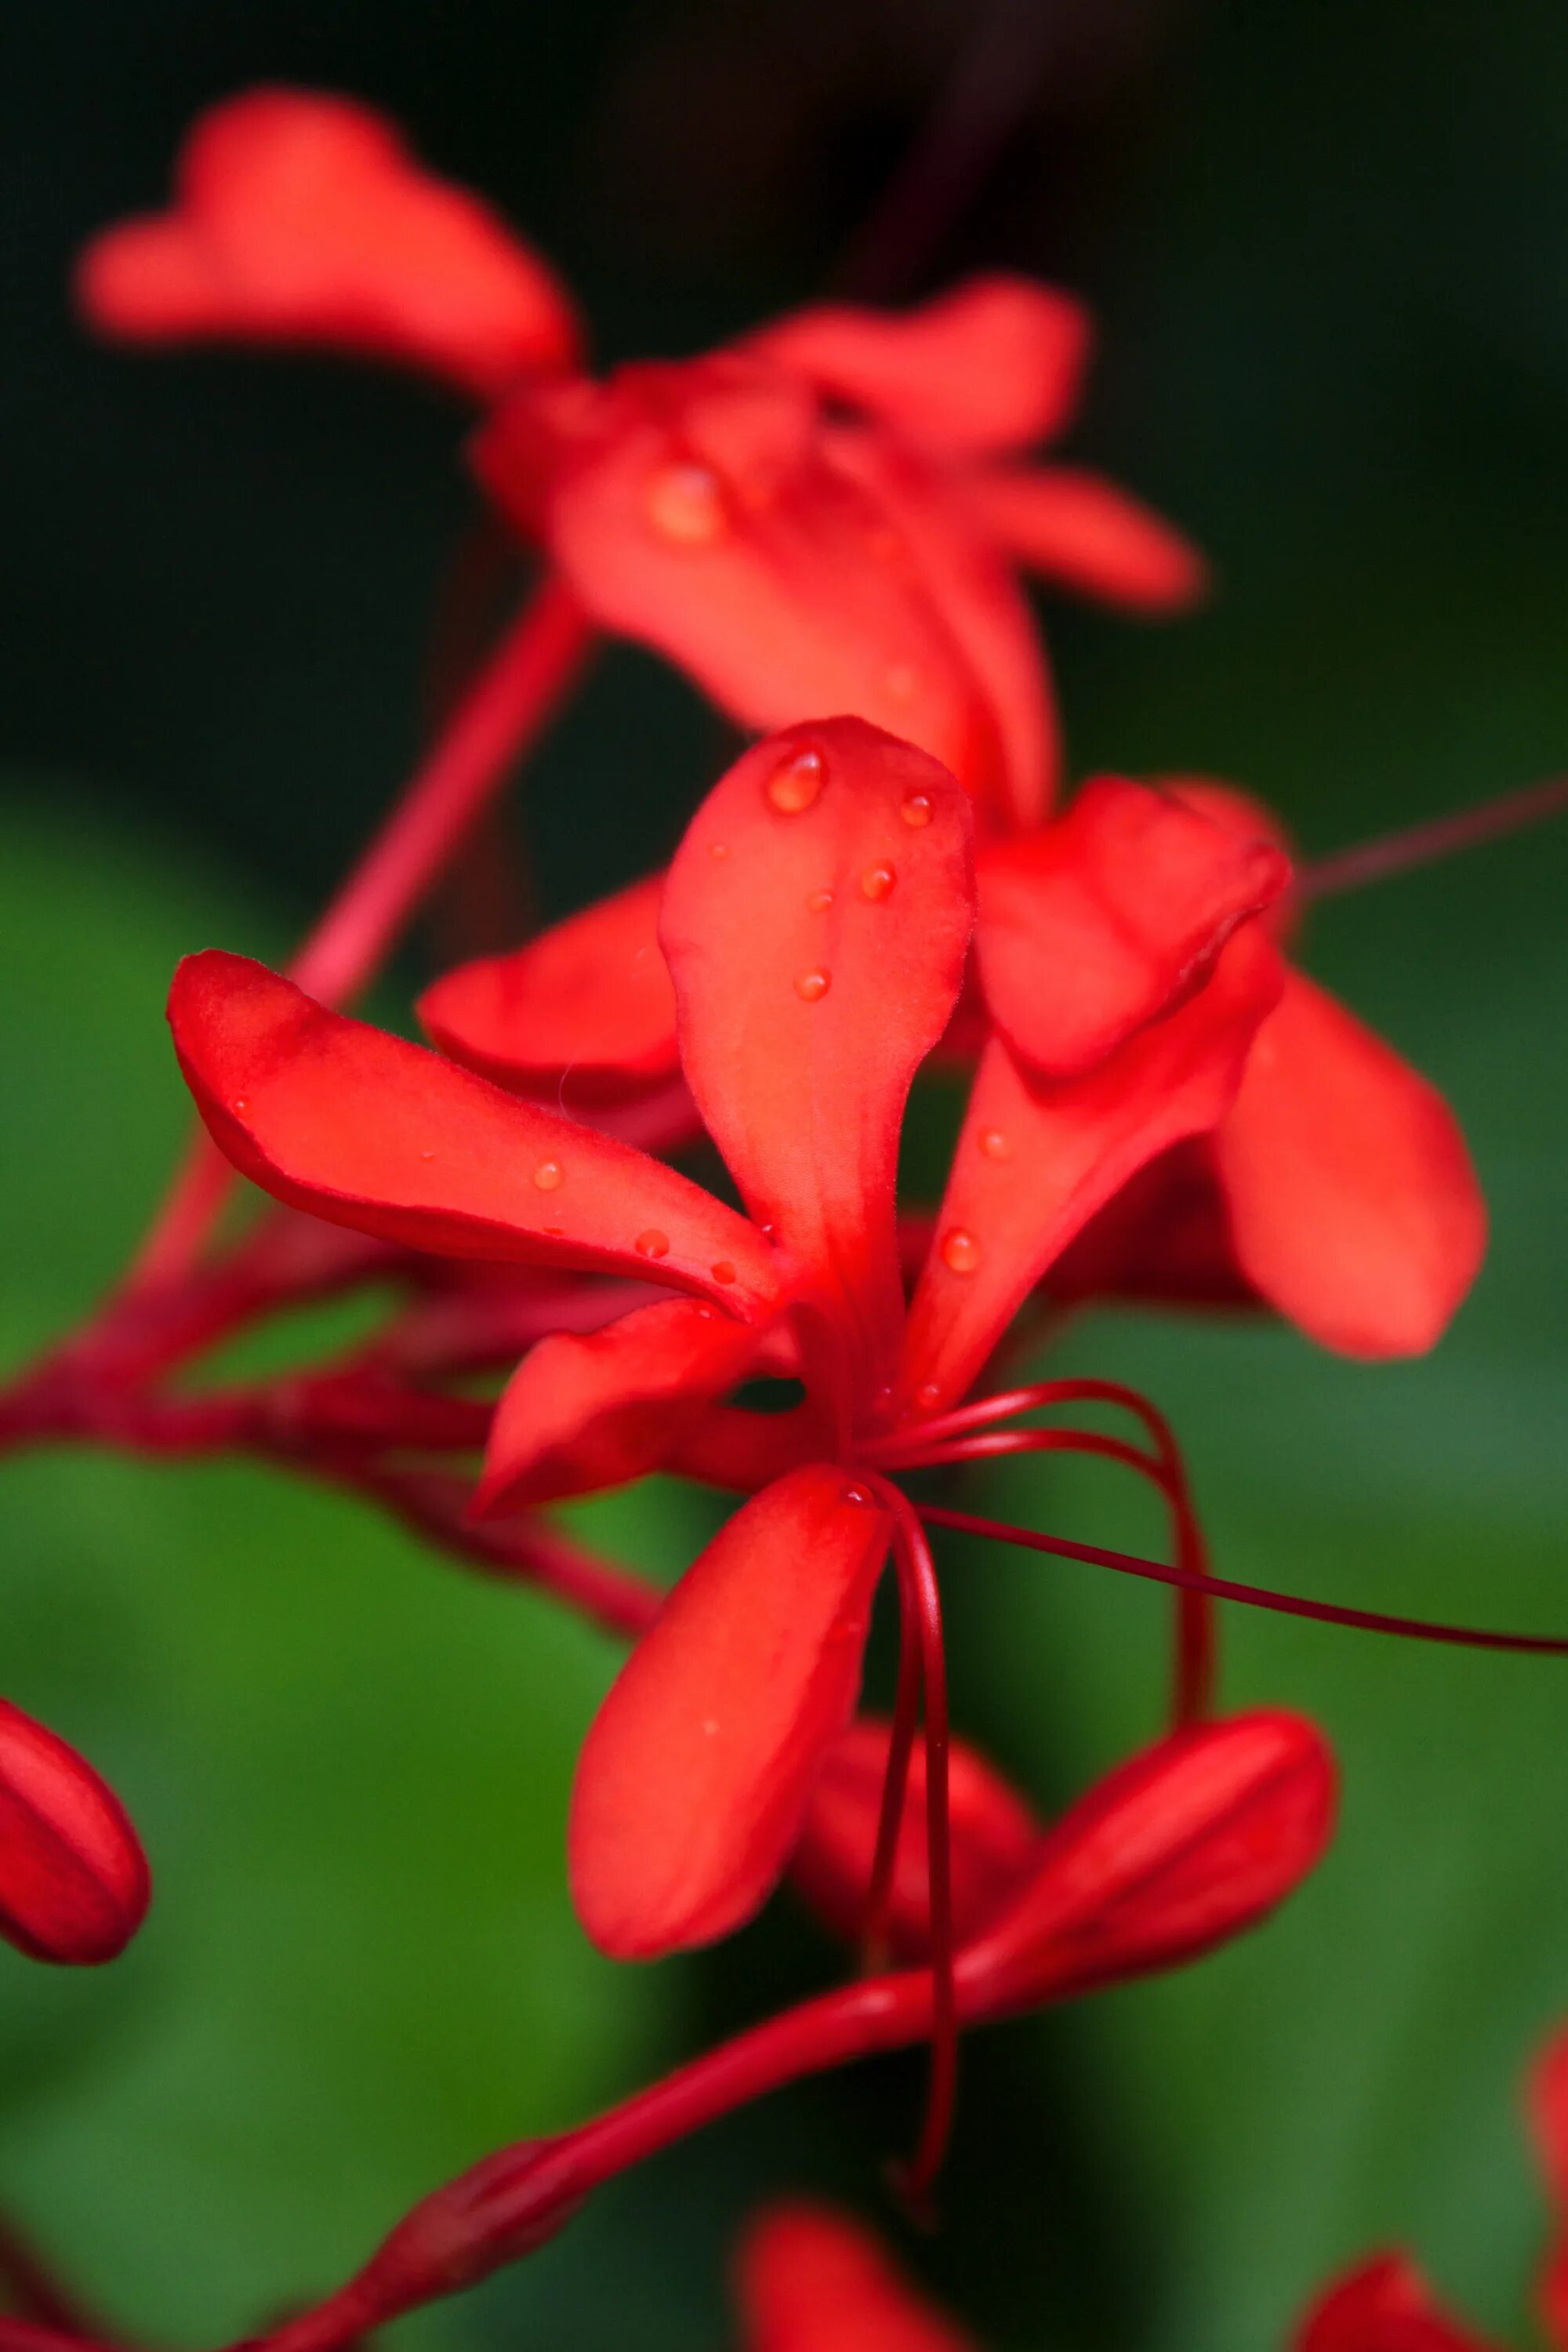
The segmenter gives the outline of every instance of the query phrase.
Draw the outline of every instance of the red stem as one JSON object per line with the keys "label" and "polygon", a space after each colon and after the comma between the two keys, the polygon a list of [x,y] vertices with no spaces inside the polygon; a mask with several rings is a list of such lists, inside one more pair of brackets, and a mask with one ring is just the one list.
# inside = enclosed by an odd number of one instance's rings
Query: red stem
{"label": "red stem", "polygon": [[1568,776],[1561,776],[1510,792],[1469,808],[1423,822],[1308,863],[1298,874],[1294,889],[1302,898],[1314,898],[1349,892],[1535,824],[1568,809]]}
{"label": "red stem", "polygon": [[[428,887],[504,781],[516,759],[541,730],[580,671],[592,643],[592,627],[567,587],[548,576],[483,667],[372,845],[312,930],[290,967],[290,975],[305,992],[331,1005],[342,1004],[362,989],[389,953]],[[204,1135],[188,1156],[127,1278],[133,1287],[168,1278],[184,1270],[198,1256],[226,1198],[232,1172]]]}
{"label": "red stem", "polygon": [[888,1914],[907,1791],[910,1765],[924,1682],[921,1628],[907,1580],[900,1577],[900,1644],[897,1695],[870,1873],[861,1924],[861,1969],[866,1976],[884,1972],[888,1965]]}
{"label": "red stem", "polygon": [[925,2117],[915,2155],[900,2184],[915,2211],[922,2210],[941,2167],[952,2130],[957,2090],[958,2035],[952,1894],[949,1770],[950,1733],[940,1594],[930,1545],[912,1507],[900,1493],[895,1543],[901,1590],[907,1589],[909,1613],[917,1625],[924,1678],[929,1927],[932,1991],[931,2076]]}

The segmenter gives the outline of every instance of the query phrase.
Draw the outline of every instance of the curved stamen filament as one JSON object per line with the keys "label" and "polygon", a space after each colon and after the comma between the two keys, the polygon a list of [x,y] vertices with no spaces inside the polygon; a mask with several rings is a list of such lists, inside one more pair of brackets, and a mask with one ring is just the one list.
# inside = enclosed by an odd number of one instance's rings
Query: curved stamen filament
{"label": "curved stamen filament", "polygon": [[1464,810],[1420,822],[1409,827],[1352,846],[1306,865],[1298,874],[1294,889],[1300,897],[1314,898],[1350,892],[1547,820],[1568,809],[1568,776],[1560,776],[1500,795]]}
{"label": "curved stamen filament", "polygon": [[1568,1656],[1568,1637],[1529,1634],[1472,1627],[1370,1611],[1303,1598],[1052,1536],[944,1507],[921,1505],[918,1512],[925,1523],[985,1538],[1054,1556],[1080,1561],[1179,1590],[1194,1590],[1270,1612],[1364,1631],[1444,1644],[1523,1654]]}

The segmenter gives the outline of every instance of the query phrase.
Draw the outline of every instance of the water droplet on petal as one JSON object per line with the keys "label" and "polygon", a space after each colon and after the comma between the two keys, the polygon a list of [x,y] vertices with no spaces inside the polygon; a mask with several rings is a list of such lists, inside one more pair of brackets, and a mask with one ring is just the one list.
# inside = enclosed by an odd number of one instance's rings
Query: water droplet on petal
{"label": "water droplet on petal", "polygon": [[834,904],[834,891],[826,887],[812,891],[805,900],[807,910],[814,913],[826,912]]}
{"label": "water droplet on petal", "polygon": [[1003,1130],[995,1129],[982,1130],[978,1139],[979,1148],[983,1155],[994,1161],[1004,1160],[1009,1156],[1011,1149],[1009,1139]]}
{"label": "water droplet on petal", "polygon": [[810,1003],[818,1002],[827,993],[831,984],[830,974],[821,970],[812,970],[798,974],[795,982],[795,992],[804,1002]]}
{"label": "water droplet on petal", "polygon": [[921,1384],[915,1391],[914,1402],[922,1411],[930,1411],[941,1402],[942,1391],[937,1383],[930,1381]]}
{"label": "water droplet on petal", "polygon": [[638,1254],[651,1260],[660,1260],[668,1255],[669,1244],[668,1234],[658,1229],[647,1229],[637,1236],[635,1247]]}
{"label": "water droplet on petal", "polygon": [[799,814],[811,807],[819,797],[826,779],[825,762],[820,752],[809,749],[794,755],[773,772],[764,788],[766,799],[774,809],[783,814]]}
{"label": "water droplet on petal", "polygon": [[437,1156],[435,1149],[426,1149],[420,1151],[419,1156],[421,1161],[428,1163],[434,1161]]}
{"label": "water droplet on petal", "polygon": [[692,459],[677,459],[660,466],[649,478],[646,494],[646,511],[652,528],[668,541],[690,547],[710,544],[722,535],[727,527],[723,486],[711,467]]}
{"label": "water droplet on petal", "polygon": [[845,1485],[840,1491],[840,1500],[847,1505],[862,1507],[869,1507],[873,1500],[871,1493],[864,1486],[855,1484]]}
{"label": "water droplet on petal", "polygon": [[710,845],[709,854],[713,860],[720,861],[729,858],[730,851],[729,845],[721,842],[715,842]]}
{"label": "water droplet on petal", "polygon": [[933,813],[931,801],[928,794],[917,792],[907,794],[900,805],[900,813],[904,824],[914,829],[923,828],[931,823]]}
{"label": "water droplet on petal", "polygon": [[943,1263],[953,1273],[963,1275],[972,1274],[978,1267],[981,1254],[979,1245],[973,1235],[964,1229],[956,1227],[949,1230],[941,1242],[940,1254]]}
{"label": "water droplet on petal", "polygon": [[249,1108],[247,1098],[242,1097],[234,1099],[232,1107],[234,1113],[237,1115],[244,1115]]}
{"label": "water droplet on petal", "polygon": [[712,1278],[721,1285],[730,1285],[737,1280],[737,1271],[733,1264],[726,1260],[721,1260],[713,1263],[710,1268]]}
{"label": "water droplet on petal", "polygon": [[560,1161],[553,1159],[546,1159],[539,1163],[533,1171],[532,1181],[537,1189],[545,1192],[551,1192],[559,1188],[563,1180],[564,1171]]}
{"label": "water droplet on petal", "polygon": [[860,884],[861,892],[868,900],[877,902],[884,899],[891,894],[896,883],[896,871],[890,864],[879,863],[866,869],[861,877]]}

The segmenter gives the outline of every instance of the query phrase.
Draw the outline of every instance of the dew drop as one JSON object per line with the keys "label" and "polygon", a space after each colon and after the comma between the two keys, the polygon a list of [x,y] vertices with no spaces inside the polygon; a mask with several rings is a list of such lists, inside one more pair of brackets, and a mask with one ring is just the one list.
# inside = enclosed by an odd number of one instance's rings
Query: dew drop
{"label": "dew drop", "polygon": [[826,912],[834,904],[834,891],[826,887],[812,891],[806,898],[806,909],[814,914]]}
{"label": "dew drop", "polygon": [[737,1280],[737,1271],[733,1264],[726,1260],[721,1260],[713,1263],[710,1268],[712,1278],[721,1285],[730,1285]]}
{"label": "dew drop", "polygon": [[1002,1161],[1009,1156],[1011,1150],[1010,1140],[1005,1132],[997,1129],[987,1129],[980,1133],[978,1143],[982,1154],[994,1161]]}
{"label": "dew drop", "polygon": [[717,474],[710,467],[693,460],[675,460],[659,467],[649,478],[646,494],[646,512],[652,527],[665,541],[691,547],[710,544],[722,535],[727,527],[723,487]]}
{"label": "dew drop", "polygon": [[730,852],[729,845],[721,842],[714,842],[710,845],[710,856],[716,861],[721,861],[729,857]]}
{"label": "dew drop", "polygon": [[956,1227],[949,1230],[941,1242],[940,1254],[945,1265],[954,1274],[968,1275],[976,1270],[980,1261],[980,1247],[973,1235],[964,1229]]}
{"label": "dew drop", "polygon": [[247,1098],[242,1097],[235,1098],[232,1105],[233,1112],[237,1115],[243,1115],[247,1111],[249,1107]]}
{"label": "dew drop", "polygon": [[830,973],[819,969],[815,969],[797,974],[795,984],[796,993],[805,1002],[810,1003],[818,1002],[827,993],[831,984]]}
{"label": "dew drop", "polygon": [[637,1235],[635,1244],[637,1253],[650,1260],[660,1260],[668,1255],[669,1244],[668,1234],[658,1229],[647,1229]]}
{"label": "dew drop", "polygon": [[819,796],[825,782],[825,763],[819,751],[809,750],[799,752],[778,767],[769,778],[763,791],[770,804],[782,814],[799,814],[811,807]]}
{"label": "dew drop", "polygon": [[420,1151],[419,1156],[421,1161],[428,1163],[434,1161],[437,1156],[435,1149],[426,1149]]}
{"label": "dew drop", "polygon": [[894,888],[897,877],[893,866],[886,863],[879,863],[866,869],[861,877],[860,884],[861,892],[868,900],[878,902],[889,897]]}
{"label": "dew drop", "polygon": [[907,794],[901,803],[900,813],[904,824],[914,829],[923,828],[931,823],[933,813],[931,801],[928,794],[917,792]]}
{"label": "dew drop", "polygon": [[537,1165],[533,1171],[532,1181],[536,1188],[543,1192],[552,1192],[559,1188],[563,1181],[564,1171],[560,1160],[546,1158]]}
{"label": "dew drop", "polygon": [[930,1411],[941,1402],[942,1392],[938,1383],[928,1381],[920,1385],[915,1391],[914,1401],[921,1410]]}
{"label": "dew drop", "polygon": [[873,1498],[869,1491],[865,1487],[856,1484],[849,1484],[841,1488],[839,1499],[846,1505],[861,1507],[870,1507]]}

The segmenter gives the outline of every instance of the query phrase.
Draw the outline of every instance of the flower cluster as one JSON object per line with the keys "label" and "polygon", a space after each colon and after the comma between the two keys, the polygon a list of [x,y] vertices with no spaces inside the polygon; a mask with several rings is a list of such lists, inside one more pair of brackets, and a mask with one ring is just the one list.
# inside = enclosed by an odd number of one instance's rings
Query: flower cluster
{"label": "flower cluster", "polygon": [[[1288,959],[1310,883],[1267,809],[1210,780],[1094,777],[1064,800],[1061,730],[1024,571],[1142,614],[1176,613],[1203,591],[1204,563],[1181,536],[1108,481],[1038,457],[1077,404],[1090,337],[1074,299],[1015,278],[982,278],[910,312],[808,308],[700,357],[586,373],[576,308],[548,268],[476,198],[431,176],[367,107],[271,89],[217,107],[192,134],[169,211],[109,229],[81,261],[82,314],[108,337],[314,346],[422,370],[474,406],[473,472],[540,575],[522,614],[482,653],[420,772],[286,975],[217,950],[182,962],[168,1001],[175,1053],[206,1132],[121,1290],[0,1401],[0,1438],[114,1444],[173,1456],[230,1448],[352,1488],[484,1570],[539,1585],[633,1646],[583,1742],[565,1837],[575,1909],[603,1952],[631,1962],[721,1940],[784,1880],[862,1959],[860,1975],[754,2026],[572,2132],[499,2150],[417,2205],[348,2284],[272,2332],[271,2352],[323,2352],[529,2252],[605,2179],[742,2102],[877,2051],[930,2044],[931,2097],[904,2191],[928,2200],[947,2139],[963,2030],[1193,1959],[1258,1922],[1311,1871],[1331,1833],[1336,1773],[1319,1730],[1279,1707],[1217,1711],[1215,1608],[1225,1598],[1390,1632],[1548,1650],[1563,1643],[1389,1619],[1216,1578],[1173,1431],[1147,1398],[1100,1380],[1010,1381],[1006,1367],[1067,1303],[1124,1295],[1279,1313],[1326,1348],[1373,1359],[1430,1348],[1465,1296],[1483,1253],[1485,1212],[1458,1126],[1432,1087]],[[755,740],[696,805],[670,866],[513,949],[448,971],[419,1000],[427,1047],[367,1026],[342,1009],[382,963],[447,858],[607,633],[651,646]],[[1100,1562],[1175,1590],[1171,1727],[1049,1823],[950,1728],[934,1528]],[[111,1958],[146,1908],[147,1866],[120,1804],[65,1743],[9,1707],[0,1718],[0,1933],[57,1962]],[[759,2221],[740,2266],[749,2337],[766,2352],[962,2347],[850,2226],[805,2205]],[[1170,1559],[1156,1562],[973,1516],[924,1475],[1027,1451],[1093,1454],[1152,1486],[1169,1519]],[[548,1507],[658,1472],[726,1490],[735,1508],[667,1597],[574,1542]],[[375,1285],[390,1302],[374,1335],[306,1373],[237,1388],[177,1381],[219,1339],[305,1297]],[[1337,2291],[1301,2338],[1306,2352],[1459,2342],[1387,2266]],[[963,1088],[947,1183],[934,1204],[900,1189],[900,1139],[912,1087]],[[892,1713],[857,1713],[874,1596],[890,1569],[900,1634]],[[216,1235],[232,1170],[271,1200],[235,1240]],[[41,2330],[0,2321],[0,2345],[38,2347]]]}

